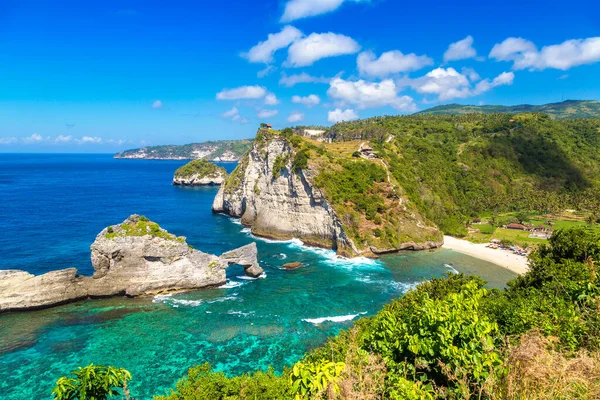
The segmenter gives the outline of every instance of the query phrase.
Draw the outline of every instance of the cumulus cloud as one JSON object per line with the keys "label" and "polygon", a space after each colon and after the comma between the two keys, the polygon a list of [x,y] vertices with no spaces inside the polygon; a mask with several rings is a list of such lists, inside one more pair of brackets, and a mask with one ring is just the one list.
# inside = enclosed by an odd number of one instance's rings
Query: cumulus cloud
{"label": "cumulus cloud", "polygon": [[418,93],[436,95],[438,101],[444,101],[456,98],[465,98],[479,95],[496,87],[506,85],[511,85],[514,80],[514,73],[510,72],[503,72],[491,81],[488,79],[481,80],[472,88],[472,83],[466,75],[460,73],[453,68],[438,68],[431,71],[424,76],[416,79],[405,78],[399,81],[400,84],[410,86],[415,89]]}
{"label": "cumulus cloud", "polygon": [[77,140],[79,143],[84,144],[98,144],[102,143],[102,138],[98,137],[83,136],[82,138]]}
{"label": "cumulus cloud", "polygon": [[155,109],[161,109],[163,106],[163,104],[161,100],[155,100],[152,105],[152,108]]}
{"label": "cumulus cloud", "polygon": [[0,145],[4,145],[13,144],[18,142],[18,139],[15,137],[0,137]]}
{"label": "cumulus cloud", "polygon": [[350,37],[329,32],[321,34],[313,33],[306,37],[297,40],[288,48],[288,57],[285,65],[289,67],[301,67],[313,65],[317,61],[324,58],[345,55],[354,54],[360,51],[360,45]]}
{"label": "cumulus cloud", "polygon": [[267,92],[265,88],[261,86],[241,86],[241,87],[230,89],[225,89],[218,93],[215,97],[219,100],[235,100],[260,99],[266,96]]}
{"label": "cumulus cloud", "polygon": [[302,32],[293,26],[288,25],[283,28],[281,32],[272,34],[269,34],[267,40],[260,42],[249,50],[247,53],[242,53],[242,57],[247,59],[253,63],[263,63],[268,64],[274,61],[273,56],[276,51],[287,47],[296,40],[303,36]]}
{"label": "cumulus cloud", "polygon": [[308,107],[311,107],[319,104],[321,100],[320,97],[314,94],[310,94],[309,96],[302,97],[297,95],[292,97],[292,102],[298,104],[302,104]]}
{"label": "cumulus cloud", "polygon": [[264,68],[264,69],[257,72],[257,77],[259,78],[263,78],[270,75],[271,74],[275,71],[277,70],[277,68],[271,65],[269,65]]}
{"label": "cumulus cloud", "polygon": [[239,110],[236,108],[238,107],[233,107],[232,109],[220,115],[224,118],[229,118],[234,120],[239,119]]}
{"label": "cumulus cloud", "polygon": [[297,74],[288,76],[285,72],[283,72],[280,81],[279,79],[279,84],[285,87],[293,87],[298,84],[303,83],[328,83],[332,79],[322,76],[320,77],[312,76],[304,72]]}
{"label": "cumulus cloud", "polygon": [[259,118],[269,118],[273,117],[278,114],[279,111],[278,110],[274,110],[262,109],[263,110],[259,110],[258,114],[257,114]]}
{"label": "cumulus cloud", "polygon": [[443,58],[445,62],[474,58],[478,55],[476,51],[473,47],[474,40],[472,36],[467,36],[466,38],[451,44],[444,54]]}
{"label": "cumulus cloud", "polygon": [[426,66],[433,64],[433,60],[425,55],[419,56],[413,53],[409,54],[404,54],[397,50],[382,53],[378,59],[372,51],[367,51],[360,53],[357,59],[357,64],[360,74],[364,76],[383,78],[395,73],[416,71]]}
{"label": "cumulus cloud", "polygon": [[42,141],[43,141],[43,137],[40,135],[35,133],[30,136],[22,139],[23,143],[28,144],[38,143]]}
{"label": "cumulus cloud", "polygon": [[68,143],[72,141],[73,141],[73,136],[69,135],[60,135],[56,137],[54,141],[57,143]]}
{"label": "cumulus cloud", "polygon": [[276,105],[280,103],[275,94],[271,93],[268,93],[265,97],[265,104],[268,105]]}
{"label": "cumulus cloud", "polygon": [[304,118],[304,114],[300,112],[295,111],[291,113],[287,119],[287,121],[291,123],[295,123],[303,120]]}
{"label": "cumulus cloud", "polygon": [[249,122],[246,118],[242,118],[237,107],[233,107],[233,108],[226,112],[222,114],[221,113],[221,117],[235,121],[241,123],[245,123]]}
{"label": "cumulus cloud", "polygon": [[334,123],[345,121],[350,121],[358,119],[359,117],[357,113],[354,110],[350,109],[343,110],[339,108],[328,112],[328,121]]}
{"label": "cumulus cloud", "polygon": [[[340,7],[345,1],[345,0],[289,0],[285,7],[283,16],[281,18],[280,22],[284,23],[308,17],[316,16],[334,11]],[[362,0],[347,0],[346,1],[359,2]]]}
{"label": "cumulus cloud", "polygon": [[526,69],[533,70],[556,69],[564,71],[576,66],[598,62],[600,61],[600,37],[595,37],[584,39],[578,39],[568,40],[560,44],[546,46],[539,50],[533,42],[522,38],[511,37],[494,46],[488,56],[499,61],[506,61],[513,62],[513,69],[518,70]]}
{"label": "cumulus cloud", "polygon": [[408,112],[416,111],[416,106],[413,100],[410,96],[398,96],[399,89],[393,80],[389,79],[379,82],[367,82],[363,80],[353,81],[348,81],[341,78],[335,78],[330,83],[330,87],[327,92],[330,97],[341,104],[349,104],[354,105],[360,109],[390,106],[399,111]]}

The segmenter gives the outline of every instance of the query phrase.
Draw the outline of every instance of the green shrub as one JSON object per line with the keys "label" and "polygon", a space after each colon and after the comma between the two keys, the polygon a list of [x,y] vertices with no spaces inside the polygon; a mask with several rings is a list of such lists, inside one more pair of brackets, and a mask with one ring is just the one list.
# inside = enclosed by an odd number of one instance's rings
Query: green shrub
{"label": "green shrub", "polygon": [[58,379],[52,393],[55,400],[104,400],[110,397],[121,395],[121,390],[126,389],[126,382],[131,380],[131,375],[127,370],[113,367],[89,364],[87,367],[81,367],[71,372],[72,376],[65,376]]}

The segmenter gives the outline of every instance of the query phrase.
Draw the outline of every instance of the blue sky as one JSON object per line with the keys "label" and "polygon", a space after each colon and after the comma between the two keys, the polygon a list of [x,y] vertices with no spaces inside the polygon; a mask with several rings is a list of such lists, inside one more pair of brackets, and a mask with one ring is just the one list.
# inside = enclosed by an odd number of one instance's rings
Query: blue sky
{"label": "blue sky", "polygon": [[310,124],[329,125],[337,121],[386,114],[404,114],[441,104],[539,104],[567,99],[600,99],[600,5],[591,0],[563,2],[552,1],[456,2],[403,2],[391,0],[366,0],[178,1],[57,1],[1,0],[0,5],[0,152],[111,152],[152,144],[179,144],[209,140],[253,137],[259,122],[270,122],[276,127]]}

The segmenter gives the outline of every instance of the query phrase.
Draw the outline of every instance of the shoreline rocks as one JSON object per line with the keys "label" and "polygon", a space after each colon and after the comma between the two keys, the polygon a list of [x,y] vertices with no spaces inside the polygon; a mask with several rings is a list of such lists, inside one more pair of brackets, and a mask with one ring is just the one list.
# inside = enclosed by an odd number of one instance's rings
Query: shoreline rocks
{"label": "shoreline rocks", "polygon": [[45,308],[88,298],[99,298],[123,295],[131,297],[153,294],[165,291],[184,291],[219,286],[226,283],[226,268],[230,265],[235,264],[243,266],[247,275],[253,277],[260,276],[263,272],[257,261],[257,249],[255,243],[227,252],[219,256],[204,253],[189,247],[184,238],[170,234],[155,223],[137,215],[132,215],[120,225],[106,228],[97,237],[91,248],[91,259],[95,272],[92,277],[80,276],[74,268],[55,271],[36,276],[25,271],[13,270],[0,270],[0,312]]}
{"label": "shoreline rocks", "polygon": [[283,268],[286,270],[295,270],[300,268],[304,266],[303,265],[301,262],[291,262],[283,265]]}

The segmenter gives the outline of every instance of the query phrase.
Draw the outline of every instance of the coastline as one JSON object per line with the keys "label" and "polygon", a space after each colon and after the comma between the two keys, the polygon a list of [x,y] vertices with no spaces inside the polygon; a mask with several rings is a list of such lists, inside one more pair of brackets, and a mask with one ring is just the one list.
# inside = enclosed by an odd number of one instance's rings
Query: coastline
{"label": "coastline", "polygon": [[525,274],[529,269],[528,261],[526,257],[515,254],[508,250],[494,249],[486,247],[487,244],[475,244],[465,240],[459,239],[449,236],[444,236],[444,244],[442,248],[453,250],[497,265],[508,269],[518,274]]}

